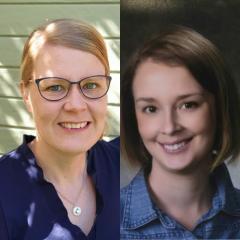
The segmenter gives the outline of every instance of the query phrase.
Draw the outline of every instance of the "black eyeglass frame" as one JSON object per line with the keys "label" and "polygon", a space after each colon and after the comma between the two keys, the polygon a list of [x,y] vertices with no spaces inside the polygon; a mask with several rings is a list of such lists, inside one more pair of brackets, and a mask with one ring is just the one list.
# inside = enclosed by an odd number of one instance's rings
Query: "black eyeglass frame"
{"label": "black eyeglass frame", "polygon": [[[88,99],[99,99],[105,96],[107,93],[109,89],[112,78],[111,76],[107,75],[93,75],[91,76],[85,77],[81,79],[78,81],[73,81],[75,82],[70,81],[67,79],[59,77],[45,77],[33,80],[36,84],[38,88],[39,92],[42,97],[48,101],[59,101],[68,96],[70,90],[72,85],[77,84],[78,84],[80,90],[83,96],[87,98]],[[66,81],[70,83],[70,87],[68,89],[67,93],[61,98],[56,100],[52,100],[47,98],[42,95],[40,88],[40,86],[39,86],[41,81],[44,80],[49,79],[53,79],[51,78],[61,79]],[[93,98],[86,96],[83,92],[81,87],[80,86],[80,82],[89,78],[91,78],[92,77],[105,77],[108,81],[108,85],[105,93],[99,97]]]}

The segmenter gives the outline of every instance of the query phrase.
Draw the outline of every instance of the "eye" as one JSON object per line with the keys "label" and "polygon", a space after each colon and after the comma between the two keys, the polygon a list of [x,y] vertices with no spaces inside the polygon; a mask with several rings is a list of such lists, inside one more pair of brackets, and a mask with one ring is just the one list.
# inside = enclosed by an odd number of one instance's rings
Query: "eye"
{"label": "eye", "polygon": [[84,84],[83,88],[86,89],[96,89],[98,86],[98,84],[94,82],[89,82],[85,84]]}
{"label": "eye", "polygon": [[183,103],[182,106],[181,104],[179,108],[181,109],[188,110],[196,109],[199,105],[197,102],[192,101],[190,102]]}
{"label": "eye", "polygon": [[155,113],[157,109],[155,106],[147,106],[143,108],[143,112],[148,113]]}
{"label": "eye", "polygon": [[64,87],[61,85],[53,85],[51,86],[50,86],[45,89],[46,91],[55,92],[59,92],[64,90]]}

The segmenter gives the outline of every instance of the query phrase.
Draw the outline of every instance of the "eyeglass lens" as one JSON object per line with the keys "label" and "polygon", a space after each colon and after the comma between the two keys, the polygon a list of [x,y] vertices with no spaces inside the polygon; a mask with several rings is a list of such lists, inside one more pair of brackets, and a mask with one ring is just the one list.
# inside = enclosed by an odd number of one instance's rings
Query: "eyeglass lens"
{"label": "eyeglass lens", "polygon": [[[45,98],[49,100],[58,100],[63,98],[67,95],[72,84],[76,84],[65,79],[53,77],[49,78],[39,80],[39,88],[41,95]],[[94,99],[95,98],[99,98],[105,95],[108,90],[110,79],[106,76],[94,76],[82,80],[79,82],[79,86],[84,96]]]}

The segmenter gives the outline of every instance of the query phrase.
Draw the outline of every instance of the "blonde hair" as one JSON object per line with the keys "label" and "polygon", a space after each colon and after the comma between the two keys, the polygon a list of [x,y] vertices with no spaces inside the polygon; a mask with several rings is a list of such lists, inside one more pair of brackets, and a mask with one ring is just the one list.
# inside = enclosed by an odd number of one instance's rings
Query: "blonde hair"
{"label": "blonde hair", "polygon": [[24,47],[21,64],[21,80],[26,86],[32,77],[34,67],[34,63],[37,56],[42,47],[46,44],[50,44],[63,46],[71,48],[76,49],[90,53],[96,56],[101,62],[105,68],[105,74],[109,76],[109,71],[110,72],[106,46],[103,38],[99,32],[95,28],[88,24],[84,22],[78,20],[70,19],[58,19],[46,23],[40,26],[31,33],[26,42]]}

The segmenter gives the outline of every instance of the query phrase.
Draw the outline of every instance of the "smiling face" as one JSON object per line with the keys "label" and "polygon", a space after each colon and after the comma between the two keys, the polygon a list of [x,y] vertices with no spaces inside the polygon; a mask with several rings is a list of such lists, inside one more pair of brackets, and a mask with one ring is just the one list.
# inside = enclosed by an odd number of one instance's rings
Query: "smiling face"
{"label": "smiling face", "polygon": [[[48,101],[41,96],[34,81],[28,85],[22,87],[23,97],[29,111],[32,113],[36,127],[37,135],[37,144],[43,148],[47,148],[54,149],[63,153],[76,154],[87,151],[93,146],[103,133],[106,118],[107,104],[107,96],[95,100],[88,99],[82,95],[77,84],[72,85],[70,91],[66,97],[58,101],[52,102]],[[33,79],[37,79],[45,77],[58,77],[67,79],[70,81],[77,81],[88,76],[99,75],[105,75],[105,70],[103,65],[97,57],[89,53],[82,51],[61,46],[45,45],[41,50],[35,61],[33,75]]]}
{"label": "smiling face", "polygon": [[215,116],[214,97],[200,86],[202,85],[197,82],[186,68],[181,66],[171,66],[148,59],[138,67],[133,82],[133,93],[135,104],[135,109],[139,132],[146,148],[152,156],[152,166],[157,165],[163,169],[169,171],[177,172],[186,170],[198,164],[205,163],[211,159],[211,150],[213,145],[215,132]]}

